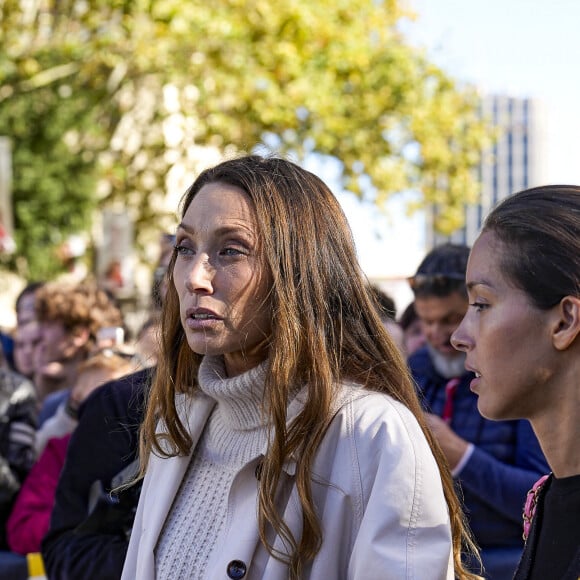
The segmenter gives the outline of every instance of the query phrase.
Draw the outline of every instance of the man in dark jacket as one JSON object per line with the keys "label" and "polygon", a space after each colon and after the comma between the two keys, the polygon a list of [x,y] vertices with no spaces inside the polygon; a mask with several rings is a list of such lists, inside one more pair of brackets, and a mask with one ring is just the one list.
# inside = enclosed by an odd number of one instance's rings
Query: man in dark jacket
{"label": "man in dark jacket", "polygon": [[421,321],[427,344],[409,358],[409,366],[420,391],[430,426],[446,456],[456,482],[470,526],[481,549],[486,578],[493,580],[511,580],[523,547],[522,532],[522,511],[527,492],[538,478],[549,470],[530,424],[526,421],[490,421],[483,418],[477,410],[477,397],[468,387],[475,374],[465,371],[464,354],[454,350],[450,342],[451,335],[461,321],[468,307],[468,300],[464,281],[469,253],[469,247],[447,244],[436,248],[427,255],[410,281],[415,297],[415,309]]}
{"label": "man in dark jacket", "polygon": [[23,579],[27,577],[27,569],[26,560],[23,556],[9,552],[6,536],[6,523],[21,486],[35,460],[34,446],[36,426],[37,405],[36,394],[33,384],[26,378],[6,368],[3,363],[3,351],[0,345],[0,578]]}
{"label": "man in dark jacket", "polygon": [[75,580],[79,578],[93,578],[101,580],[111,580],[120,578],[128,545],[128,540],[139,496],[139,486],[133,486],[122,492],[110,494],[112,490],[130,476],[129,472],[134,468],[138,447],[138,429],[143,417],[145,396],[152,378],[153,369],[145,369],[101,386],[84,402],[79,411],[79,423],[70,441],[65,464],[59,481],[49,531],[42,544],[42,553],[48,577],[55,580]]}
{"label": "man in dark jacket", "polygon": [[[37,407],[36,393],[33,384],[26,378],[0,365],[0,550],[7,550],[5,525],[20,487],[35,461],[34,442],[35,438]],[[0,347],[0,361],[4,353]]]}

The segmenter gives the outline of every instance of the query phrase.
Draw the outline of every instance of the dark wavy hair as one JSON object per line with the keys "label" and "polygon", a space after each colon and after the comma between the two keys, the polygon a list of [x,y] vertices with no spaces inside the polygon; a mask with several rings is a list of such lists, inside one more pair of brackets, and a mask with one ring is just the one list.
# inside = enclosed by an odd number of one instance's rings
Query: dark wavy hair
{"label": "dark wavy hair", "polygon": [[494,208],[485,220],[482,231],[492,231],[509,251],[502,252],[501,261],[502,271],[518,288],[526,292],[536,306],[541,309],[548,309],[554,306],[566,295],[580,296],[580,187],[571,185],[549,185],[521,191],[507,198]]}
{"label": "dark wavy hair", "polygon": [[[251,200],[256,213],[260,254],[272,281],[268,299],[271,306],[272,331],[267,343],[268,357],[263,407],[273,426],[274,434],[263,462],[260,479],[258,514],[261,541],[271,555],[289,564],[291,578],[300,578],[304,565],[315,557],[322,543],[322,532],[312,497],[311,468],[317,450],[331,419],[331,405],[341,381],[351,380],[370,390],[386,393],[407,406],[417,418],[432,448],[440,469],[452,525],[456,571],[461,578],[472,578],[461,565],[462,540],[473,547],[463,522],[463,517],[443,455],[426,426],[416,393],[404,360],[382,325],[358,262],[348,222],[335,196],[317,176],[284,159],[247,156],[229,160],[203,172],[186,192],[183,200],[182,215],[186,212],[192,200],[205,185],[218,182],[241,188]],[[191,392],[197,388],[197,373],[202,356],[194,353],[188,345],[180,320],[178,296],[173,283],[174,254],[168,270],[169,286],[162,315],[162,349],[141,435],[142,474],[145,470],[150,451],[165,457],[190,452],[192,441],[186,427],[180,422],[175,405],[175,392]],[[297,459],[296,483],[303,512],[303,531],[300,538],[294,538],[278,511],[274,501],[285,461],[291,456]],[[285,421],[289,398],[296,388],[308,384],[307,399],[302,411],[289,426]],[[288,554],[277,553],[268,539],[267,529],[270,525],[290,549]],[[167,432],[155,433],[160,418]]]}

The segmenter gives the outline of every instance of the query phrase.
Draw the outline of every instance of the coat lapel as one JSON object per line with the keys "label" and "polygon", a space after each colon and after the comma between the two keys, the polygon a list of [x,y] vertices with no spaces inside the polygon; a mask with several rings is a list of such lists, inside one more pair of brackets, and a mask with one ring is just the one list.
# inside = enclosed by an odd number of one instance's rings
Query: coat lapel
{"label": "coat lapel", "polygon": [[[192,444],[190,452],[187,456],[176,456],[168,458],[163,458],[154,454],[150,455],[150,463],[147,470],[147,477],[154,481],[157,492],[147,494],[148,501],[143,510],[143,526],[151,543],[150,550],[154,550],[166,519],[178,491],[192,455],[215,404],[214,400],[202,394],[189,395],[179,394],[176,397],[176,408],[181,421],[187,427],[192,438]],[[195,412],[191,411],[195,408]]]}

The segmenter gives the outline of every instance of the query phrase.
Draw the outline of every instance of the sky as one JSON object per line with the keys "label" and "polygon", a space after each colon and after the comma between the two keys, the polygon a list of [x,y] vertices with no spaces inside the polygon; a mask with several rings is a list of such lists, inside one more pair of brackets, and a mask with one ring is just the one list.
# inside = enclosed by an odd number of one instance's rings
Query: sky
{"label": "sky", "polygon": [[[410,43],[425,49],[429,58],[460,83],[474,84],[485,92],[535,98],[541,103],[544,114],[546,151],[542,173],[546,183],[580,183],[580,149],[576,143],[580,135],[580,46],[577,29],[580,22],[580,0],[406,0],[416,15],[415,21],[405,23],[403,29]],[[404,203],[397,199],[389,207],[390,218],[376,217],[372,208],[363,208],[347,195],[339,195],[352,227],[362,267],[370,279],[385,280],[412,275],[425,252],[424,219],[420,214],[411,219],[404,215]],[[410,301],[410,292],[395,283],[392,293],[400,307]]]}
{"label": "sky", "polygon": [[580,126],[578,111],[580,92],[580,78],[578,71],[580,60],[580,44],[577,39],[580,16],[580,1],[570,0],[408,0],[417,14],[417,20],[408,26],[408,37],[413,44],[426,47],[431,58],[454,78],[477,85],[486,92],[536,98],[544,105],[546,117],[547,156],[544,169],[546,180],[553,182],[580,182],[580,166],[574,145]]}

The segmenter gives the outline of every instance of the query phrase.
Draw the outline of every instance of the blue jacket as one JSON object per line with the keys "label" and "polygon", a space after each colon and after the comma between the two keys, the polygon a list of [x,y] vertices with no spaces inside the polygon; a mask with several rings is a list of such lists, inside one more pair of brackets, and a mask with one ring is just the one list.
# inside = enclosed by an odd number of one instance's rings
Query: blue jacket
{"label": "blue jacket", "polygon": [[[151,378],[151,369],[146,369],[104,385],[91,394],[79,409],[79,423],[73,434],[68,448],[66,461],[58,484],[49,532],[42,542],[42,553],[48,577],[54,580],[73,580],[79,578],[97,578],[101,580],[112,580],[120,577],[128,545],[128,536],[139,496],[113,502],[109,493],[113,486],[112,479],[135,460],[138,444],[138,430],[143,416],[144,400]],[[88,516],[90,499],[96,483],[102,491],[96,506]]]}
{"label": "blue jacket", "polygon": [[[470,526],[485,558],[485,552],[495,548],[522,548],[522,512],[527,492],[540,476],[550,471],[531,426],[527,420],[504,421],[491,421],[482,417],[477,408],[477,397],[468,386],[475,375],[466,372],[462,377],[454,398],[454,411],[450,426],[461,437],[475,446],[474,451],[456,479]],[[445,399],[445,385],[447,381],[434,368],[427,348],[423,347],[410,357],[409,366],[417,385],[425,409],[437,415],[441,415]],[[515,551],[513,569],[517,563],[518,555]]]}

